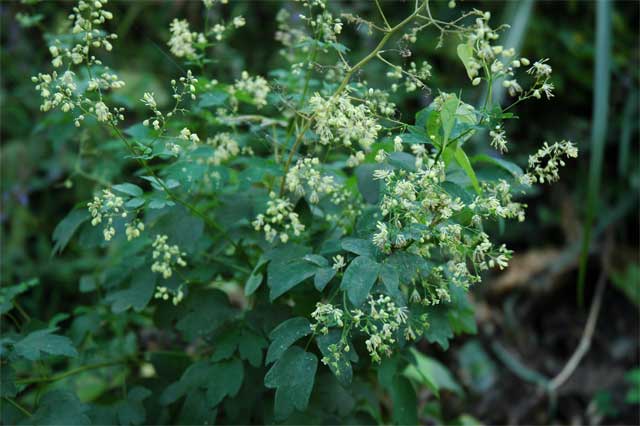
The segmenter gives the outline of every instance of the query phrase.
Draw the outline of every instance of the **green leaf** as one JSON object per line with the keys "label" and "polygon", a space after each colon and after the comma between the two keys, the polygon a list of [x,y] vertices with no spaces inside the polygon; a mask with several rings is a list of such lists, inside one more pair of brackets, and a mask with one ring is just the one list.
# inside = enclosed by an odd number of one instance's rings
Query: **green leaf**
{"label": "green leaf", "polygon": [[460,396],[463,396],[463,390],[453,377],[448,369],[438,361],[424,355],[414,348],[409,349],[414,359],[412,365],[408,366],[402,374],[426,386],[438,397],[440,389],[445,389],[454,392]]}
{"label": "green leaf", "polygon": [[388,391],[391,398],[393,408],[392,415],[393,423],[400,425],[413,425],[418,424],[417,413],[417,403],[415,391],[408,380],[403,376],[400,373],[405,363],[404,358],[396,354],[388,358],[384,358],[378,369],[378,382]]}
{"label": "green leaf", "polygon": [[431,264],[423,258],[415,254],[402,251],[399,251],[394,253],[385,260],[385,264],[392,266],[398,273],[400,282],[407,283],[421,275],[426,276],[431,268]]}
{"label": "green leaf", "polygon": [[363,164],[355,168],[355,175],[357,179],[357,186],[365,201],[370,204],[376,204],[378,201],[380,193],[380,181],[373,179],[373,172],[381,166],[374,164]]}
{"label": "green leaf", "polygon": [[380,265],[368,256],[359,256],[351,262],[345,271],[341,285],[341,289],[347,292],[350,301],[357,307],[362,305],[366,300],[373,286],[377,279],[380,268]]}
{"label": "green leaf", "polygon": [[12,286],[4,286],[0,287],[0,313],[5,314],[10,311],[13,307],[13,302],[17,296],[26,292],[31,288],[37,286],[40,282],[38,278],[34,278],[24,281]]}
{"label": "green leaf", "polygon": [[125,203],[125,207],[135,209],[144,205],[145,203],[145,199],[143,198],[132,198]]}
{"label": "green leaf", "polygon": [[327,267],[318,269],[314,277],[314,284],[315,288],[319,291],[323,291],[326,286],[336,274],[337,271],[331,267]]}
{"label": "green leaf", "polygon": [[387,160],[389,164],[393,166],[397,169],[403,170],[414,171],[416,170],[415,162],[416,158],[414,155],[404,152],[393,152],[388,155]]}
{"label": "green leaf", "polygon": [[52,238],[53,238],[54,246],[52,250],[53,255],[61,253],[67,245],[73,235],[82,224],[89,219],[89,212],[85,209],[72,210],[59,224],[58,224],[54,230]]}
{"label": "green leaf", "polygon": [[267,346],[267,342],[265,338],[248,330],[244,330],[238,345],[238,349],[241,359],[246,360],[254,367],[258,367],[262,365],[263,349]]}
{"label": "green leaf", "polygon": [[184,333],[190,341],[210,333],[214,331],[235,317],[237,311],[230,306],[227,295],[219,290],[204,290],[190,292],[189,297],[178,306],[177,318],[181,318],[177,323],[176,328]]}
{"label": "green leaf", "polygon": [[197,388],[188,393],[182,406],[180,413],[179,424],[184,425],[198,425],[213,424],[217,416],[217,409],[209,406],[206,396],[206,390],[199,388]]}
{"label": "green leaf", "polygon": [[316,356],[303,350],[296,346],[289,348],[275,364],[271,368],[266,375],[264,381],[265,386],[269,388],[276,389],[274,414],[276,421],[282,421],[289,417],[295,410],[302,411],[306,410],[314,383],[318,360]]}
{"label": "green leaf", "polygon": [[143,401],[151,395],[151,391],[146,388],[140,386],[136,386],[127,392],[127,399],[117,404],[117,413],[120,426],[121,425],[139,425],[144,423],[146,419],[146,412]]}
{"label": "green leaf", "polygon": [[240,355],[241,359],[246,360],[254,367],[258,367],[262,365],[262,351],[267,345],[266,339],[248,329],[244,328],[239,332],[235,327],[216,340],[215,350],[212,356],[212,361],[216,362],[221,360],[230,358],[237,350]]}
{"label": "green leaf", "polygon": [[473,187],[479,195],[481,191],[478,180],[467,156],[463,149],[459,145],[455,152],[454,157],[456,161],[465,172],[470,179]]}
{"label": "green leaf", "polygon": [[223,90],[215,90],[215,91],[204,93],[199,96],[199,102],[198,106],[203,108],[207,107],[218,106],[224,105],[225,102],[229,97],[228,93]]}
{"label": "green leaf", "polygon": [[303,337],[311,334],[311,330],[309,322],[305,317],[295,317],[284,322],[279,325],[270,333],[269,337],[272,341],[269,347],[267,354],[266,363],[268,364],[273,362],[280,358],[282,355],[294,342]]}
{"label": "green leaf", "polygon": [[140,312],[147,306],[153,295],[155,288],[157,279],[157,275],[151,272],[149,268],[145,267],[136,271],[133,275],[130,288],[112,293],[107,296],[106,301],[112,303],[111,308],[114,313],[120,313],[125,311],[132,307],[136,312]]}
{"label": "green leaf", "polygon": [[329,349],[330,345],[336,344],[341,341],[342,335],[341,330],[333,329],[328,334],[317,336],[315,340],[323,356],[331,359],[328,366],[339,382],[345,386],[347,386],[352,382],[353,374],[351,363],[352,358],[350,356],[351,354],[355,355],[353,346],[349,342],[350,349],[350,353],[342,353],[340,359],[336,361],[337,365],[334,364],[334,360]]}
{"label": "green leaf", "polygon": [[112,189],[118,192],[134,197],[138,197],[143,195],[144,191],[138,186],[134,184],[128,183],[113,185]]}
{"label": "green leaf", "polygon": [[480,154],[472,157],[470,162],[473,164],[482,163],[486,163],[495,165],[505,170],[511,174],[515,179],[523,175],[523,170],[517,165],[509,161],[500,158],[496,158],[485,154]]}
{"label": "green leaf", "polygon": [[446,146],[456,122],[456,117],[460,101],[455,94],[452,94],[447,97],[442,106],[440,113],[441,120],[442,124],[443,134],[443,144]]}
{"label": "green leaf", "polygon": [[446,306],[450,306],[447,314],[451,328],[455,334],[468,333],[475,334],[477,331],[477,327],[475,315],[474,305],[470,302],[468,293],[463,289],[450,283],[449,290],[451,297],[451,302]]}
{"label": "green leaf", "polygon": [[207,379],[207,374],[211,364],[207,361],[197,361],[189,366],[184,372],[179,380],[168,386],[162,393],[158,401],[163,405],[167,405],[175,402],[189,392],[200,387],[205,387]]}
{"label": "green leaf", "polygon": [[217,406],[225,397],[236,395],[240,389],[244,378],[244,371],[242,362],[236,359],[217,363],[210,367],[207,373],[207,379],[206,383],[207,391],[206,395],[209,406]]}
{"label": "green leaf", "polygon": [[180,379],[166,388],[160,398],[160,403],[165,405],[173,403],[182,397],[191,393],[200,388],[206,389],[206,400],[209,407],[212,408],[220,403],[225,397],[236,395],[242,384],[244,377],[244,371],[242,361],[235,359],[214,363],[207,361],[199,361],[189,366]]}
{"label": "green leaf", "polygon": [[392,416],[394,424],[399,425],[418,425],[417,406],[418,404],[416,394],[410,382],[404,377],[400,375],[393,377],[390,392],[393,410]]}
{"label": "green leaf", "polygon": [[43,353],[55,356],[77,357],[78,354],[70,339],[64,336],[52,334],[56,328],[39,330],[32,332],[18,342],[14,346],[14,350],[17,355],[32,361],[41,359]]}
{"label": "green leaf", "polygon": [[324,257],[320,255],[314,254],[308,254],[303,257],[303,261],[304,260],[313,264],[320,267],[326,267],[328,264],[328,260]]}
{"label": "green leaf", "polygon": [[429,326],[425,331],[424,335],[430,343],[437,343],[441,346],[443,350],[447,350],[449,346],[449,340],[455,335],[451,327],[447,313],[449,308],[446,306],[435,306],[428,310],[428,318]]}
{"label": "green leaf", "polygon": [[204,221],[200,218],[194,216],[184,208],[180,206],[176,206],[163,213],[154,226],[154,232],[167,235],[169,244],[175,244],[188,253],[194,251],[197,245],[202,242],[204,230]]}
{"label": "green leaf", "polygon": [[473,72],[472,74],[473,69],[471,66],[473,59],[473,48],[469,43],[465,43],[457,45],[457,54],[464,66],[467,72],[467,74],[470,80],[475,79]]}
{"label": "green leaf", "polygon": [[489,391],[494,385],[498,376],[498,370],[495,364],[484,349],[479,340],[470,340],[457,352],[458,363],[460,367],[460,371],[465,374],[460,376],[475,392],[480,393]]}
{"label": "green leaf", "polygon": [[91,421],[87,414],[89,407],[81,402],[73,393],[63,390],[53,390],[44,395],[39,402],[38,408],[31,418],[29,418],[29,423],[37,425],[90,425]]}
{"label": "green leaf", "polygon": [[318,266],[302,259],[288,260],[275,259],[270,262],[267,270],[268,274],[267,283],[270,289],[270,300],[272,301],[285,293],[303,281],[316,273]]}
{"label": "green leaf", "polygon": [[263,273],[252,273],[247,280],[245,284],[245,296],[249,296],[255,292],[259,287],[262,283],[263,279]]}
{"label": "green leaf", "polygon": [[354,253],[358,255],[363,256],[375,257],[376,249],[370,240],[348,237],[341,240],[341,248],[349,252]]}
{"label": "green leaf", "polygon": [[264,253],[259,259],[247,281],[245,284],[245,296],[249,296],[255,292],[259,287],[262,283],[263,279],[263,274],[260,272],[264,265],[269,262],[268,256]]}
{"label": "green leaf", "polygon": [[399,284],[400,284],[398,272],[396,271],[395,267],[387,263],[383,263],[380,269],[380,277],[385,287],[389,294],[395,298],[401,297],[401,292],[399,288]]}

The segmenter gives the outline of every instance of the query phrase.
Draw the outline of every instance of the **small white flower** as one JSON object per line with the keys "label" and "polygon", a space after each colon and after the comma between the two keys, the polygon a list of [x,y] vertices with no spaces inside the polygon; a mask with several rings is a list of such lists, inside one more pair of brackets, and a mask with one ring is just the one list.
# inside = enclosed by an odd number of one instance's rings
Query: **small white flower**
{"label": "small white flower", "polygon": [[101,101],[95,104],[95,111],[98,121],[99,121],[103,122],[108,120],[110,115],[109,110],[105,103]]}

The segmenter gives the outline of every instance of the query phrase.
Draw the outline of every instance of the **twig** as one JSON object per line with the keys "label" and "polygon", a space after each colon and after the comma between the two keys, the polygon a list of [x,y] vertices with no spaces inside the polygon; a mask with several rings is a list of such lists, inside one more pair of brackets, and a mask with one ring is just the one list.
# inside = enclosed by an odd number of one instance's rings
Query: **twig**
{"label": "twig", "polygon": [[[370,61],[376,57],[392,36],[415,18],[423,6],[426,7],[429,0],[425,0],[422,6],[418,8],[410,15],[401,22],[388,30],[374,49],[346,72],[346,73],[337,89],[335,90],[330,99],[335,100],[343,91],[346,88],[352,77],[356,73]],[[293,158],[297,150],[312,122],[316,118],[314,113],[308,119],[300,131],[292,147],[284,167],[283,177],[281,183],[279,193],[281,197],[284,194],[285,180]]]}
{"label": "twig", "polygon": [[28,417],[32,417],[32,415],[28,410],[23,407],[18,403],[12,399],[8,397],[3,397],[3,398],[21,412]]}
{"label": "twig", "polygon": [[55,375],[47,377],[42,377],[28,378],[16,380],[15,384],[30,384],[37,383],[54,382],[65,378],[85,371],[118,365],[126,363],[123,359],[122,361],[115,361],[105,362],[83,366],[74,369]]}
{"label": "twig", "polygon": [[603,253],[601,262],[602,268],[597,284],[596,290],[589,313],[586,325],[579,343],[576,349],[560,373],[553,378],[548,385],[549,392],[554,392],[566,382],[576,369],[585,355],[589,350],[601,308],[603,296],[607,280],[609,265],[610,237],[606,245]]}

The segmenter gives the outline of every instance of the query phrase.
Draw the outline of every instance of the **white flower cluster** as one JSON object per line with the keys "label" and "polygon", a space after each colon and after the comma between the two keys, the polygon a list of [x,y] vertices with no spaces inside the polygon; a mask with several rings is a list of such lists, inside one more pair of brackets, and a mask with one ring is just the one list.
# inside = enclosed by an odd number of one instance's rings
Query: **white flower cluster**
{"label": "white flower cluster", "polygon": [[[172,97],[175,102],[172,110],[165,114],[159,109],[154,94],[146,91],[140,101],[152,111],[152,116],[146,119],[142,123],[145,127],[152,126],[154,130],[159,131],[161,136],[165,134],[168,121],[178,112],[185,112],[181,105],[185,102],[185,98],[196,99],[196,85],[198,80],[194,77],[192,71],[188,70],[185,76],[179,77],[179,83],[174,79],[171,80],[171,84],[173,93]],[[184,127],[177,138],[190,141],[195,144],[200,141],[199,136]],[[178,155],[181,150],[181,146],[173,142],[167,142],[167,148],[173,155]]]}
{"label": "white flower cluster", "polygon": [[523,222],[525,218],[525,211],[526,205],[512,201],[511,185],[505,180],[501,178],[498,182],[494,183],[483,182],[481,185],[483,189],[483,193],[475,198],[473,202],[469,204],[469,208],[482,217],[488,218],[491,217],[497,217],[505,219],[516,219],[520,222]]}
{"label": "white flower cluster", "polygon": [[167,43],[170,49],[171,53],[177,57],[191,59],[195,58],[196,54],[194,43],[207,43],[204,34],[191,31],[187,20],[180,20],[175,18],[170,25],[170,29],[171,37]]}
{"label": "white flower cluster", "polygon": [[444,163],[440,162],[436,163],[428,157],[425,164],[419,164],[420,168],[414,172],[409,172],[404,170],[396,171],[382,169],[374,171],[374,179],[384,180],[385,183],[380,204],[380,210],[387,223],[379,222],[377,226],[378,231],[373,237],[374,244],[387,253],[392,246],[398,248],[402,247],[408,242],[404,232],[416,224],[428,226],[450,218],[456,212],[465,207],[459,197],[452,198],[440,185],[444,178]]}
{"label": "white flower cluster", "polygon": [[[368,335],[368,339],[364,342],[373,362],[381,362],[381,355],[390,356],[392,352],[392,346],[396,341],[398,332],[403,325],[407,323],[408,317],[408,309],[405,307],[398,307],[389,296],[381,295],[377,299],[370,295],[368,300],[369,310],[368,315],[359,309],[352,311],[353,316],[354,326],[364,333]],[[407,331],[405,334],[410,337],[411,333]]]}
{"label": "white flower cluster", "polygon": [[313,333],[327,334],[332,327],[344,328],[346,330],[340,342],[336,344],[334,348],[329,348],[330,356],[323,358],[322,362],[326,364],[333,364],[337,366],[341,357],[350,350],[347,340],[349,331],[353,328],[367,335],[366,346],[368,352],[374,362],[380,362],[382,355],[389,356],[392,351],[392,346],[397,340],[397,335],[401,327],[405,326],[404,334],[407,339],[412,339],[416,337],[414,331],[408,323],[408,308],[400,307],[387,295],[380,295],[376,298],[370,295],[367,301],[368,307],[366,311],[355,309],[345,313],[344,308],[340,308],[328,303],[317,303],[315,311],[310,315],[314,321],[311,326]]}
{"label": "white flower cluster", "polygon": [[[391,68],[386,75],[389,78],[393,80],[403,80],[404,84],[404,88],[407,93],[413,92],[419,89],[424,89],[426,85],[425,81],[431,77],[432,66],[428,62],[424,61],[418,66],[415,62],[411,61],[408,69],[403,69],[401,66],[388,63]],[[391,91],[396,92],[399,87],[398,83],[393,83],[391,86]]]}
{"label": "white flower cluster", "polygon": [[128,242],[140,236],[142,231],[144,231],[145,227],[143,223],[139,220],[135,220],[130,222],[125,225],[125,232]]}
{"label": "white flower cluster", "polygon": [[354,105],[348,95],[344,93],[336,97],[325,98],[316,92],[309,102],[313,112],[314,124],[313,130],[318,136],[321,144],[326,145],[339,141],[346,147],[351,147],[355,141],[363,150],[368,151],[377,138],[382,127],[377,122],[369,107],[365,104]]}
{"label": "white flower cluster", "polygon": [[213,138],[208,138],[205,142],[215,148],[215,150],[211,158],[208,159],[208,162],[214,165],[219,165],[235,157],[241,152],[238,144],[231,134],[224,132],[216,134]]}
{"label": "white flower cluster", "polygon": [[525,184],[535,183],[556,182],[559,178],[559,167],[566,165],[562,157],[575,158],[578,156],[578,148],[570,141],[563,140],[550,145],[546,142],[535,154],[529,156],[527,173],[521,178],[521,182]]}
{"label": "white flower cluster", "polygon": [[[58,39],[48,48],[53,58],[52,65],[56,68],[65,67],[66,71],[61,74],[55,71],[49,74],[41,73],[31,78],[42,98],[41,110],[45,112],[59,107],[64,112],[76,111],[74,121],[78,128],[85,118],[85,114],[94,115],[98,121],[114,123],[118,120],[124,120],[123,108],[108,107],[103,100],[104,90],[122,88],[126,84],[115,74],[109,71],[109,67],[101,67],[96,76],[92,72],[93,65],[103,65],[92,53],[90,49],[103,48],[107,51],[111,51],[113,47],[110,40],[116,39],[117,35],[106,33],[100,26],[113,17],[112,13],[102,9],[107,0],[88,1],[80,0],[68,18],[73,22],[71,31],[75,40],[80,40],[71,47],[67,47]],[[89,70],[89,80],[85,91],[79,90],[76,80],[76,74],[71,68],[80,66]],[[92,99],[86,94],[97,93],[97,99]]]}
{"label": "white flower cluster", "polygon": [[450,302],[451,298],[448,288],[448,280],[446,280],[443,274],[444,267],[440,266],[434,266],[431,270],[428,277],[422,280],[419,285],[415,286],[409,298],[409,303],[419,303],[426,306],[430,306],[437,305],[444,302]]}
{"label": "white flower cluster", "polygon": [[501,125],[496,125],[494,129],[490,130],[489,134],[491,138],[491,146],[502,153],[506,152],[508,150],[506,137],[505,136],[505,132]]}
{"label": "white flower cluster", "polygon": [[366,105],[370,110],[372,112],[385,117],[393,117],[396,113],[396,105],[392,102],[389,99],[391,95],[388,91],[384,90],[370,88],[365,91],[365,97],[364,101]]}
{"label": "white flower cluster", "polygon": [[183,140],[192,142],[192,143],[196,144],[200,142],[200,138],[199,137],[196,133],[185,127],[180,132],[179,138]]}
{"label": "white flower cluster", "polygon": [[314,321],[311,326],[312,331],[315,333],[326,334],[329,332],[329,328],[334,327],[343,327],[344,325],[343,317],[344,313],[343,310],[329,303],[322,303],[318,302],[316,305],[316,309],[311,313],[311,316]]}
{"label": "white flower cluster", "polygon": [[269,195],[270,198],[267,203],[267,211],[263,214],[259,214],[252,223],[256,231],[264,231],[266,241],[273,242],[277,236],[282,243],[286,243],[292,236],[299,237],[306,227],[299,221],[298,213],[293,212],[293,206],[290,201],[284,198],[279,198],[273,191]]}
{"label": "white flower cluster", "polygon": [[[513,201],[510,184],[505,180],[481,184],[482,192],[474,197],[472,201],[465,203],[459,197],[450,195],[442,184],[445,178],[444,162],[436,162],[425,154],[424,149],[414,149],[412,144],[412,151],[423,158],[422,162],[416,164],[417,171],[382,169],[374,171],[373,178],[385,181],[379,206],[383,219],[377,222],[371,242],[383,252],[410,246],[410,251],[422,257],[431,257],[435,248],[447,261],[447,268],[440,272],[448,274],[446,280],[434,270],[429,278],[422,278],[413,283],[414,289],[411,293],[411,300],[427,304],[436,304],[449,299],[448,288],[449,281],[464,288],[480,281],[480,276],[470,271],[481,271],[492,267],[505,268],[512,253],[504,245],[496,249],[482,230],[482,220],[499,218],[524,220],[524,211],[526,205]],[[449,220],[464,209],[471,213],[471,223],[464,227]],[[469,270],[469,261],[474,265]],[[471,247],[473,254],[468,251]]]}
{"label": "white flower cluster", "polygon": [[317,34],[317,36],[322,37],[322,40],[328,43],[337,41],[338,35],[342,32],[343,24],[340,18],[334,18],[326,6],[326,2],[317,0],[314,5],[322,10],[322,12],[318,13],[311,17],[308,17],[304,15],[299,15],[299,18],[307,23],[313,32]]}
{"label": "white flower cluster", "polygon": [[180,288],[174,291],[169,290],[166,286],[158,286],[154,295],[154,298],[163,300],[167,301],[171,297],[174,306],[178,305],[184,298],[184,292]]}
{"label": "white flower cluster", "polygon": [[96,63],[95,57],[90,56],[90,48],[103,48],[107,51],[112,51],[112,43],[108,40],[113,40],[117,38],[117,34],[107,34],[99,27],[104,23],[113,18],[113,13],[102,9],[108,0],[87,1],[80,0],[75,8],[73,8],[73,13],[69,15],[69,19],[73,21],[72,28],[72,34],[80,35],[83,43],[79,43],[70,48],[64,47],[57,39],[55,44],[49,48],[53,58],[52,62],[53,66],[57,68],[63,66],[65,58],[74,64],[78,65],[84,62],[88,64]]}
{"label": "white flower cluster", "polygon": [[480,84],[483,79],[480,75],[481,70],[485,71],[484,79],[490,82],[503,78],[502,85],[512,97],[516,97],[520,100],[534,97],[540,99],[543,92],[548,99],[553,96],[553,84],[549,82],[551,71],[551,67],[546,64],[547,58],[534,63],[527,73],[534,76],[535,80],[526,91],[516,78],[516,70],[531,65],[530,60],[524,57],[517,58],[514,48],[505,49],[503,45],[493,45],[492,43],[499,38],[499,32],[501,28],[493,29],[489,26],[490,13],[477,11],[480,16],[475,21],[475,25],[468,30],[467,43],[473,50],[473,56],[465,64],[469,77],[474,85]]}
{"label": "white flower cluster", "polygon": [[345,259],[342,255],[338,254],[339,255],[335,255],[332,259],[333,262],[332,269],[338,271],[345,267],[346,265]]}
{"label": "white flower cluster", "polygon": [[253,102],[259,110],[267,104],[267,97],[271,90],[267,80],[260,76],[250,76],[247,71],[243,71],[241,75],[241,79],[237,80],[233,86],[228,89],[233,97],[237,91],[245,92],[251,96]]}
{"label": "white flower cluster", "polygon": [[179,247],[176,245],[170,245],[167,243],[168,237],[167,235],[157,235],[152,245],[153,250],[152,255],[154,262],[151,267],[151,272],[159,273],[166,279],[170,278],[173,274],[173,270],[176,266],[185,267],[187,264],[184,259],[185,253],[180,251]]}
{"label": "white flower cluster", "polygon": [[118,217],[127,218],[127,212],[124,207],[124,199],[121,197],[114,194],[108,189],[103,189],[101,196],[94,196],[93,200],[86,205],[92,218],[91,223],[94,226],[105,222],[103,226],[103,236],[106,241],[110,241],[115,235],[116,231],[113,222],[113,217]]}
{"label": "white flower cluster", "polygon": [[319,202],[321,196],[327,194],[331,194],[338,188],[333,176],[323,175],[318,171],[320,163],[319,158],[306,158],[298,161],[296,165],[289,170],[286,177],[286,186],[289,191],[297,195],[302,196],[307,195],[310,203],[315,204]]}
{"label": "white flower cluster", "polygon": [[505,245],[503,244],[496,250],[491,242],[490,243],[489,237],[486,233],[480,232],[476,242],[472,257],[475,264],[482,270],[496,267],[503,271],[508,265],[508,263],[512,256],[512,251],[507,249]]}

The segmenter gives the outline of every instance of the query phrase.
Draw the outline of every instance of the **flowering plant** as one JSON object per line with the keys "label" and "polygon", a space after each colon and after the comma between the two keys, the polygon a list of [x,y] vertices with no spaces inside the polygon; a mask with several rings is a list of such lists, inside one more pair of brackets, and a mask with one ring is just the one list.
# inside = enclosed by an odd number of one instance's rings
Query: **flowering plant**
{"label": "flowering plant", "polygon": [[[127,379],[139,385],[125,403],[159,407],[157,418],[141,409],[148,422],[206,423],[216,420],[232,423],[297,421],[301,412],[328,421],[384,421],[374,390],[378,386],[391,395],[395,423],[416,423],[414,384],[436,387],[413,344],[423,338],[446,349],[454,333],[475,332],[473,309],[466,294],[488,268],[505,269],[513,252],[490,237],[488,225],[510,219],[524,220],[525,205],[516,199],[532,185],[556,181],[566,158],[577,157],[577,149],[568,140],[544,145],[530,159],[525,170],[503,158],[510,144],[502,122],[515,118],[511,110],[522,101],[553,97],[549,60],[529,60],[498,44],[501,28],[490,27],[490,14],[474,9],[449,22],[433,17],[428,0],[405,5],[406,18],[390,23],[377,0],[373,17],[340,12],[323,0],[305,0],[278,13],[278,32],[284,66],[265,77],[245,72],[227,81],[210,72],[211,50],[248,22],[240,15],[211,25],[209,11],[225,5],[212,0],[202,2],[206,18],[202,32],[192,30],[202,24],[174,19],[166,48],[189,69],[169,82],[172,103],[162,101],[150,90],[139,95],[147,115],[136,118],[118,104],[117,92],[127,83],[99,59],[104,51],[117,51],[118,37],[106,30],[113,17],[105,0],[79,1],[70,16],[71,32],[50,44],[52,71],[33,76],[45,112],[57,109],[68,114],[78,129],[100,127],[124,149],[133,172],[114,182],[100,182],[95,196],[61,222],[54,236],[61,251],[75,232],[87,245],[97,244],[105,250],[104,262],[83,278],[111,310],[126,320],[165,332],[170,338],[169,347],[188,354],[184,371],[162,374],[162,362],[148,354],[126,362],[143,366]],[[486,85],[489,93],[479,109],[463,101],[463,91],[447,94],[429,86],[435,70],[427,61],[402,61],[427,28],[436,29],[440,46],[447,39],[458,40],[457,53],[472,86]],[[354,62],[340,36],[348,28],[365,28],[379,41],[368,54]],[[399,91],[432,100],[409,121],[393,101]],[[366,81],[368,63],[384,64],[386,84],[375,87]],[[503,85],[514,102],[503,108],[490,91],[496,82]],[[476,141],[488,136],[493,151],[479,154]],[[10,356],[31,359],[13,342]],[[321,408],[332,400],[329,413]]]}

